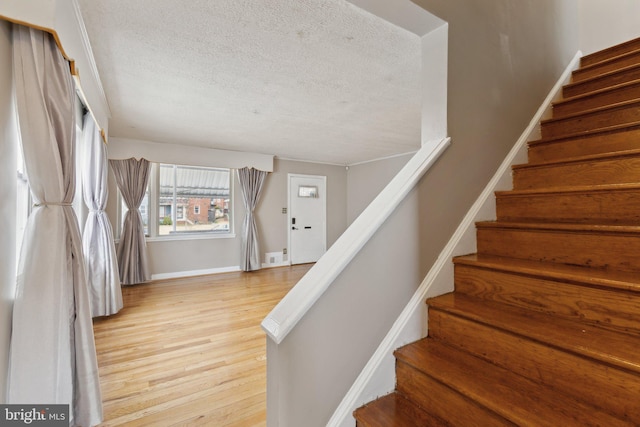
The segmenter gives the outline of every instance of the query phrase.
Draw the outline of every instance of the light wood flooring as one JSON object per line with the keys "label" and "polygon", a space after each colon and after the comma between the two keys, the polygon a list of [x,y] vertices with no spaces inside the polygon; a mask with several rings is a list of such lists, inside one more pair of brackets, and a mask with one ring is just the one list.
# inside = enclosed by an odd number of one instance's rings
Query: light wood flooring
{"label": "light wood flooring", "polygon": [[249,273],[231,273],[161,281],[142,285],[123,287],[124,309],[115,316],[93,320],[104,409],[104,426],[264,426],[266,422],[266,336],[260,327],[260,322],[312,265],[267,269]]}

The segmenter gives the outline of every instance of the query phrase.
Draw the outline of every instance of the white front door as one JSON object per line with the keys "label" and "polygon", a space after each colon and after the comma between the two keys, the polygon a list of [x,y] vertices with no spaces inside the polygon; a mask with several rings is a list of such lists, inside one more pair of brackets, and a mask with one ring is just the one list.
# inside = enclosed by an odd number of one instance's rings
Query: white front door
{"label": "white front door", "polygon": [[288,208],[289,232],[289,258],[292,264],[298,264],[316,262],[326,250],[326,176],[320,176],[289,174],[289,204]]}

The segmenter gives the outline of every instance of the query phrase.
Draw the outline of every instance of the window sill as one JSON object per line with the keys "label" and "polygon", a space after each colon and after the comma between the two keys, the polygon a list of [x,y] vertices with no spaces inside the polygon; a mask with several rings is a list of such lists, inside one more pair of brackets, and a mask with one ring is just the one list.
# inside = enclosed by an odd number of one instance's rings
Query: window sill
{"label": "window sill", "polygon": [[[159,242],[174,241],[197,240],[202,240],[225,239],[231,239],[236,238],[236,233],[202,233],[200,234],[179,234],[162,236],[148,237],[145,238],[146,242],[152,242],[150,243]],[[119,244],[119,239],[116,239],[114,243]]]}

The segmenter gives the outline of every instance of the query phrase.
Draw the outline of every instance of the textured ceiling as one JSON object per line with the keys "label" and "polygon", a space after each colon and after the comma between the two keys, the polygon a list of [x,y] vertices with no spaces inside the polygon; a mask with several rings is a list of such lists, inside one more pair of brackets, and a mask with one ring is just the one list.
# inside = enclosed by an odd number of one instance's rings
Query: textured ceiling
{"label": "textured ceiling", "polygon": [[420,38],[343,0],[188,0],[79,0],[80,5],[111,111],[109,136],[269,154],[284,158],[343,164],[352,164],[416,150],[420,144]]}

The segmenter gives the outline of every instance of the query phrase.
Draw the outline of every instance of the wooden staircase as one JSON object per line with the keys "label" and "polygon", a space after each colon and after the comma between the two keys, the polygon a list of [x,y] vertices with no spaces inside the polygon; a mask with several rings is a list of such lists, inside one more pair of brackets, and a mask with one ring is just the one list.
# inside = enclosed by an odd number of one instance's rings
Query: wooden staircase
{"label": "wooden staircase", "polygon": [[573,73],[572,82],[563,88],[563,99],[553,105],[553,118],[541,122],[542,139],[529,143],[529,164],[513,166],[513,190],[496,192],[497,221],[477,223],[477,254],[455,258],[455,292],[429,300],[429,337],[396,350],[397,391],[354,411],[358,427],[397,426],[555,426],[640,426],[640,38],[582,58],[581,67]]}

